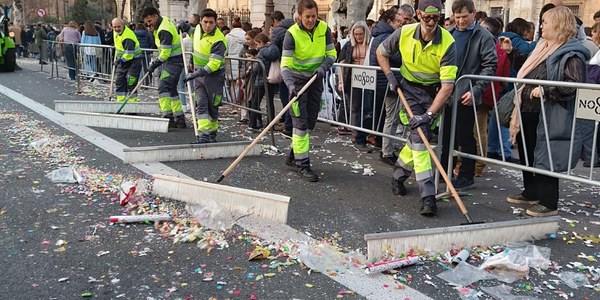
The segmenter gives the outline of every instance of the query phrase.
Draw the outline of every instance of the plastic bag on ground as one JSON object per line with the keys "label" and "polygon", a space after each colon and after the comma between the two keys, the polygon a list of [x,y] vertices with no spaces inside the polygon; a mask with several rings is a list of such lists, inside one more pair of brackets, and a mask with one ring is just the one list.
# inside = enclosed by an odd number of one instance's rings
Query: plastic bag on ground
{"label": "plastic bag on ground", "polygon": [[513,243],[507,245],[507,248],[518,253],[527,259],[529,267],[534,268],[538,268],[544,270],[548,269],[551,262],[550,259],[551,249],[546,247],[536,246],[529,243]]}
{"label": "plastic bag on ground", "polygon": [[46,174],[46,178],[50,179],[53,183],[76,183],[83,184],[85,180],[83,176],[78,172],[71,167],[61,167],[63,168],[56,169]]}
{"label": "plastic bag on ground", "polygon": [[34,141],[29,144],[29,147],[34,149],[37,150],[38,150],[45,147],[46,145],[52,141],[49,137],[45,137],[38,140]]}
{"label": "plastic bag on ground", "polygon": [[300,244],[298,251],[298,259],[305,265],[309,268],[316,271],[323,273],[329,270],[334,270],[339,268],[344,265],[345,262],[340,253],[330,248],[330,246],[321,244],[314,245]]}
{"label": "plastic bag on ground", "polygon": [[480,269],[485,270],[497,280],[507,283],[512,283],[517,280],[527,277],[529,273],[529,267],[527,258],[517,252],[507,248],[502,252],[487,258],[480,267]]}
{"label": "plastic bag on ground", "polygon": [[558,276],[566,285],[573,289],[578,289],[578,287],[589,284],[589,282],[585,275],[581,273],[579,273],[568,271],[564,271],[566,272],[561,272]]}
{"label": "plastic bag on ground", "polygon": [[215,203],[211,203],[206,205],[202,205],[194,204],[186,205],[186,210],[203,226],[212,230],[216,230],[225,231],[231,228],[234,224],[236,219],[234,215],[229,211],[223,207]]}
{"label": "plastic bag on ground", "polygon": [[456,267],[443,272],[436,276],[452,284],[463,286],[467,286],[471,284],[480,280],[490,279],[489,275],[483,270],[473,266],[465,262],[460,262]]}
{"label": "plastic bag on ground", "polygon": [[521,296],[513,295],[509,292],[513,289],[503,284],[502,285],[490,287],[481,287],[481,290],[493,297],[494,299],[501,300],[538,300],[538,298],[530,296]]}

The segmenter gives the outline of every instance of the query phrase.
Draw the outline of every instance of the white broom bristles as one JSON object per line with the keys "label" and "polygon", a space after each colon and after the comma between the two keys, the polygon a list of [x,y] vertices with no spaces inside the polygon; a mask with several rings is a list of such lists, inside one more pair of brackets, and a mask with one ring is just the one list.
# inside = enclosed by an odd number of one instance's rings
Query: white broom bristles
{"label": "white broom bristles", "polygon": [[[235,142],[227,142],[203,144],[171,145],[163,146],[143,147],[127,148],[123,149],[123,163],[129,163],[163,162],[172,161],[199,160],[210,159],[238,157],[241,152],[251,143],[247,141],[239,141]],[[260,155],[262,146],[257,144],[248,152],[247,156]]]}
{"label": "white broom bristles", "polygon": [[559,217],[544,218],[488,223],[483,226],[473,225],[407,231],[365,235],[367,242],[368,259],[370,260],[385,256],[391,252],[396,256],[414,249],[438,252],[444,252],[451,249],[480,245],[487,246],[516,242],[536,240],[547,238],[549,234],[557,232]]}
{"label": "white broom bristles", "polygon": [[204,205],[216,203],[231,211],[239,213],[239,215],[252,214],[263,218],[272,220],[283,223],[287,223],[287,213],[290,198],[286,196],[262,192],[223,185],[163,175],[154,175],[153,191],[158,195],[189,203]]}
{"label": "white broom bristles", "polygon": [[[122,104],[122,102],[108,101],[94,101],[72,100],[55,100],[54,103],[56,112],[84,112],[107,113],[115,113]],[[123,108],[121,112],[126,113],[153,114],[160,114],[160,110],[158,104],[154,102],[128,102]]]}
{"label": "white broom bristles", "polygon": [[79,112],[63,112],[68,124],[85,125],[83,126],[106,128],[141,131],[166,133],[168,130],[168,125],[169,119],[163,118],[158,118],[134,116],[95,113]]}

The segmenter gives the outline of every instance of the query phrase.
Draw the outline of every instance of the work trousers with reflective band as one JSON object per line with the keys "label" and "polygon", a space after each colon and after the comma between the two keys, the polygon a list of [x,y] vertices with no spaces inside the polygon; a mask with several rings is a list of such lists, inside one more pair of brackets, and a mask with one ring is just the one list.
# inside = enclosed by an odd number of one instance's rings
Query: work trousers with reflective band
{"label": "work trousers with reflective band", "polygon": [[[310,139],[308,130],[313,130],[316,124],[318,114],[321,109],[321,97],[323,90],[323,83],[320,81],[315,81],[295,103],[291,106],[289,113],[292,120],[292,149],[296,165],[303,168],[310,167],[309,151],[310,145]],[[309,79],[301,78],[296,78],[295,86],[298,92],[304,86]]]}
{"label": "work trousers with reflective band", "polygon": [[[140,71],[141,71],[142,63],[140,58],[135,58],[128,62],[118,64],[116,68],[115,74],[116,90],[116,101],[125,101],[128,94],[132,92],[137,84],[138,83]],[[138,95],[137,91],[129,97],[129,102],[138,102]]]}
{"label": "work trousers with reflective band", "polygon": [[169,117],[181,118],[184,116],[182,108],[181,100],[180,100],[177,88],[180,75],[183,69],[183,63],[175,62],[168,62],[163,63],[164,68],[160,74],[158,87],[159,97],[159,102],[161,113],[163,117]]}
{"label": "work trousers with reflective band", "polygon": [[[430,155],[416,129],[409,130],[408,142],[401,151],[397,161],[393,169],[393,175],[394,179],[403,182],[410,177],[413,171],[415,172],[416,181],[422,198],[429,196],[435,195],[435,189]],[[403,80],[402,88],[408,103],[414,115],[420,115],[425,113],[433,101],[432,96],[422,89],[412,86],[407,85]],[[420,127],[428,140],[431,138],[431,129],[436,125],[428,124]],[[401,112],[400,117],[402,124],[408,124],[408,116]],[[437,123],[437,117],[433,124]],[[402,108],[401,111],[406,111]]]}
{"label": "work trousers with reflective band", "polygon": [[225,80],[224,73],[223,71],[218,71],[218,75],[214,73],[206,77],[199,77],[195,79],[195,90],[198,101],[196,109],[198,128],[198,133],[200,137],[200,141],[204,142],[209,141],[210,137],[215,138],[219,129],[218,116],[218,108],[221,104],[223,96],[223,88]]}

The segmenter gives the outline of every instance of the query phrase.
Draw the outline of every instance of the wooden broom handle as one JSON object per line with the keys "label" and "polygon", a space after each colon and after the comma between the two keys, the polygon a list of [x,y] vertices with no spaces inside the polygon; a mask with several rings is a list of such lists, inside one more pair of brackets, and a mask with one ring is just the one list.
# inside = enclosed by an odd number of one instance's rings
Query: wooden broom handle
{"label": "wooden broom handle", "polygon": [[[451,182],[446,172],[441,165],[434,151],[420,126],[419,128],[418,126],[417,131],[428,151],[433,161],[443,178],[449,188],[452,195],[456,201],[462,213],[467,217],[467,219],[471,224],[472,222],[468,216],[468,212],[454,187]],[[413,113],[400,87],[397,87],[396,91],[400,97],[405,108],[408,114],[409,118],[413,118]]]}
{"label": "wooden broom handle", "polygon": [[221,175],[216,182],[221,182],[224,177],[229,175],[230,173],[248,153],[252,147],[256,145],[260,140],[279,120],[290,108],[299,98],[312,84],[316,80],[317,76],[316,73],[303,87],[294,98],[292,98],[289,102],[273,119],[260,133],[252,142],[251,144],[247,146],[244,150],[236,159]]}
{"label": "wooden broom handle", "polygon": [[[192,117],[193,127],[194,131],[194,135],[198,140],[198,131],[197,126],[196,111],[195,113],[196,108],[192,93],[191,87],[191,83],[192,82],[188,81],[184,84],[186,85],[186,90],[188,95]],[[184,69],[184,78],[187,77],[188,73],[188,67],[185,49],[184,50],[182,45],[182,53]],[[184,40],[181,37],[180,35],[180,40]]]}

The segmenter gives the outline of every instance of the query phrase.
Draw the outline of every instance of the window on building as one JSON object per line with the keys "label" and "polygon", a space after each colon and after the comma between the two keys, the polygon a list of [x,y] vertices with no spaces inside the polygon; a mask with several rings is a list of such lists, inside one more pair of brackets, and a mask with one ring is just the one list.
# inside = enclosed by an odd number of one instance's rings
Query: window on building
{"label": "window on building", "polygon": [[490,17],[503,17],[503,7],[491,7],[490,12]]}
{"label": "window on building", "polygon": [[581,17],[580,14],[580,6],[578,5],[564,5],[569,8],[575,16],[580,17]]}

